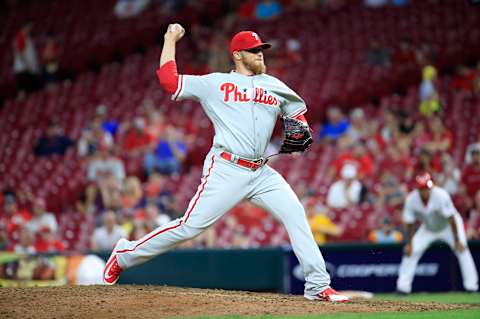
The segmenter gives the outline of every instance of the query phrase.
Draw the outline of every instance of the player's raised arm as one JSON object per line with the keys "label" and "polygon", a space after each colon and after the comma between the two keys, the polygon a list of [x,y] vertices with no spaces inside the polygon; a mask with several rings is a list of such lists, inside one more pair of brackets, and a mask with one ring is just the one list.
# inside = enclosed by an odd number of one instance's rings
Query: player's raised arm
{"label": "player's raised arm", "polygon": [[168,27],[166,32],[164,36],[164,43],[160,59],[160,63],[159,67],[162,67],[166,62],[173,61],[175,62],[175,53],[176,43],[183,37],[185,33],[185,29],[181,25],[176,23],[177,24],[170,24]]}
{"label": "player's raised arm", "polygon": [[175,55],[176,43],[182,38],[185,33],[185,29],[179,24],[170,24],[164,36],[164,44],[163,46],[159,64],[159,68],[157,71],[157,76],[160,82],[160,85],[168,92],[173,94],[177,90],[178,84],[178,73],[176,64],[175,59]]}
{"label": "player's raised arm", "polygon": [[205,100],[211,90],[208,81],[205,76],[201,76],[178,74],[175,58],[176,43],[184,36],[185,32],[184,28],[179,24],[170,24],[164,36],[164,43],[160,59],[159,67],[156,72],[161,86],[163,89],[172,95],[172,100],[176,101],[186,99],[192,99],[198,101]]}

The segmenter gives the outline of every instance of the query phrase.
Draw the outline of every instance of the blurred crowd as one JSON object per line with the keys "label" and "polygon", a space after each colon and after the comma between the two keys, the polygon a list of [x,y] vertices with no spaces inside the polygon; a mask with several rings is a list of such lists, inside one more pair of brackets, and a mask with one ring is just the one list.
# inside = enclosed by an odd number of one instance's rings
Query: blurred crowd
{"label": "blurred crowd", "polygon": [[[372,229],[365,240],[377,242],[399,242],[403,237],[397,226],[404,199],[412,186],[412,177],[421,172],[428,171],[432,173],[436,183],[448,191],[467,221],[467,234],[472,240],[480,237],[480,131],[476,142],[467,146],[464,163],[458,165],[452,160],[453,134],[442,120],[442,109],[432,113],[421,113],[422,99],[419,95],[419,118],[393,107],[386,109],[378,116],[369,116],[367,109],[355,108],[347,112],[336,106],[329,107],[317,133],[316,140],[321,145],[333,145],[337,152],[327,171],[328,193],[323,197],[307,186],[295,190],[304,204],[316,241],[322,244],[333,238],[342,236],[343,228],[335,223],[329,215],[329,211],[359,207],[364,204],[395,212],[393,216],[386,213],[376,229]],[[141,115],[124,124],[107,117],[108,106],[99,105],[94,116],[84,129],[79,140],[75,141],[64,135],[61,127],[53,119],[43,137],[39,138],[32,151],[38,157],[62,156],[68,148],[75,148],[85,163],[88,183],[75,205],[76,213],[93,216],[96,228],[91,236],[90,249],[107,251],[120,238],[138,239],[154,229],[182,215],[183,203],[178,203],[175,193],[168,188],[166,180],[174,181],[181,176],[189,149],[195,141],[194,132],[165,123],[162,114],[150,100],[144,100]],[[44,198],[35,198],[31,193],[5,189],[1,197],[0,248],[21,252],[61,251],[65,248],[57,233],[58,225],[55,214],[47,211]],[[191,242],[184,244],[185,247],[248,247],[259,245],[261,241],[244,231],[245,223],[262,231],[276,223],[267,213],[246,202],[237,206],[218,227],[213,228]],[[143,165],[139,176],[128,176],[124,164],[125,158],[135,158]],[[460,72],[451,79],[452,90],[467,90],[473,94],[474,86],[458,85],[465,82],[463,75],[476,69]],[[288,244],[286,232],[276,231],[266,244]]]}
{"label": "blurred crowd", "polygon": [[[480,239],[480,130],[477,140],[466,148],[464,163],[456,163],[451,156],[455,145],[452,132],[445,124],[443,110],[448,107],[441,99],[437,81],[439,72],[435,67],[435,54],[428,45],[417,49],[406,37],[394,48],[388,48],[373,40],[365,57],[366,62],[375,67],[388,68],[396,64],[411,63],[415,65],[421,78],[418,100],[418,113],[410,114],[395,105],[373,116],[365,107],[348,108],[332,105],[326,111],[325,119],[308,119],[314,127],[319,127],[315,137],[317,144],[334,146],[337,154],[327,169],[328,191],[324,196],[304,185],[295,189],[305,208],[316,242],[323,244],[334,238],[341,238],[344,230],[331,216],[329,212],[369,205],[395,214],[386,214],[364,239],[374,242],[400,242],[403,238],[398,222],[402,206],[416,173],[427,171],[432,174],[436,183],[450,193],[457,207],[466,219],[467,233],[470,239]],[[87,183],[70,209],[75,214],[93,220],[95,227],[87,247],[93,250],[109,250],[119,238],[138,239],[154,229],[182,215],[186,203],[181,202],[169,185],[178,181],[187,170],[200,128],[187,117],[178,119],[179,125],[169,124],[159,106],[145,98],[137,116],[123,123],[109,117],[111,105],[100,104],[76,141],[67,136],[58,121],[52,118],[46,131],[36,142],[32,152],[39,157],[62,156],[70,149],[74,149],[85,164]],[[59,229],[58,215],[48,211],[48,203],[26,190],[4,189],[0,196],[0,249],[27,253],[61,251],[65,249]],[[185,243],[183,247],[250,247],[264,244],[281,245],[289,243],[285,230],[264,211],[244,201],[233,209],[219,224],[193,240]],[[62,51],[60,42],[50,35],[45,35],[39,51],[31,34],[32,24],[25,24],[13,39],[14,67],[20,94],[24,94],[65,77],[58,65]],[[190,44],[203,47],[193,49],[200,52],[184,69],[184,73],[201,74],[211,71],[227,71],[231,65],[226,50],[227,36],[221,32],[203,42],[207,22],[192,23]],[[347,1],[297,1],[223,1],[230,8],[221,23],[230,24],[239,19],[275,20],[284,12],[298,6],[305,9],[319,5],[341,7]],[[277,48],[267,59],[269,73],[281,78],[286,73],[286,67],[301,62],[300,42],[294,37],[271,42]],[[460,65],[451,78],[449,90],[475,96],[480,92],[480,62],[477,67]],[[123,19],[142,11],[151,1],[119,1],[115,9],[118,16]],[[163,1],[162,10],[176,12],[198,5],[196,1]],[[365,5],[376,7],[387,5],[406,5],[409,1],[365,1]],[[141,169],[131,176],[125,164],[126,160],[139,163]],[[275,153],[275,147],[272,143],[270,152]],[[272,234],[266,240],[265,233]]]}

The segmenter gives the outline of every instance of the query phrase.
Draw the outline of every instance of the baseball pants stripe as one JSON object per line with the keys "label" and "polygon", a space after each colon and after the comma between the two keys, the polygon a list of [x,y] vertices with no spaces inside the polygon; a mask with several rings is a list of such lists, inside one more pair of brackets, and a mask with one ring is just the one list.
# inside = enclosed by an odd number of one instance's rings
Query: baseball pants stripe
{"label": "baseball pants stripe", "polygon": [[204,165],[202,182],[197,190],[197,194],[193,197],[183,218],[172,221],[166,225],[155,230],[138,241],[126,241],[121,243],[122,247],[118,247],[117,259],[120,266],[125,269],[143,262],[155,256],[171,249],[177,244],[194,237],[213,224],[228,211],[241,201],[246,199],[267,210],[286,227],[293,249],[302,267],[306,279],[305,294],[314,295],[327,287],[330,283],[330,277],[326,270],[323,258],[310,230],[304,209],[296,195],[281,175],[267,165],[255,171],[238,166],[220,157],[220,152],[213,148],[208,157]]}

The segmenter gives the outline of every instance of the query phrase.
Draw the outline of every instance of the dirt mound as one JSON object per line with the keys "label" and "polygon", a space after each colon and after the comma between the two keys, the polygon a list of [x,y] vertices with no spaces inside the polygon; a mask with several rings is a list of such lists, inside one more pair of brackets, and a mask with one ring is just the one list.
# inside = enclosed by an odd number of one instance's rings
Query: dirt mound
{"label": "dirt mound", "polygon": [[345,312],[392,312],[433,311],[463,309],[472,307],[467,305],[453,305],[429,303],[415,303],[384,301],[355,301],[344,304],[336,304],[307,301],[301,296],[293,296],[276,294],[215,290],[149,286],[119,286],[110,287],[102,286],[74,286],[39,288],[0,288],[0,318],[96,318],[145,318],[238,315],[250,316],[259,315],[294,315],[319,314]]}

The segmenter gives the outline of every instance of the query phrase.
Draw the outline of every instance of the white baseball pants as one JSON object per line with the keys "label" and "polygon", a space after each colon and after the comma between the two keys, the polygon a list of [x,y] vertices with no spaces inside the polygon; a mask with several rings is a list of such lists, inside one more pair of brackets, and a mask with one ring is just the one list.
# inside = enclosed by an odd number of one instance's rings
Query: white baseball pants
{"label": "white baseball pants", "polygon": [[459,240],[466,248],[463,252],[459,252],[454,249],[454,240],[453,233],[449,225],[440,232],[431,232],[422,224],[415,234],[412,240],[412,252],[411,256],[404,255],[399,270],[399,276],[397,282],[397,290],[406,293],[410,293],[412,288],[412,284],[418,262],[424,253],[434,241],[442,241],[447,243],[455,253],[460,265],[463,281],[464,288],[469,291],[478,291],[478,274],[471,253],[468,248],[464,226],[461,216],[457,214],[455,216]]}
{"label": "white baseball pants", "polygon": [[177,244],[197,236],[221,217],[243,199],[247,199],[268,211],[285,226],[289,236],[293,250],[302,267],[306,281],[305,288],[305,294],[315,295],[330,285],[330,277],[326,270],[325,263],[311,232],[304,209],[294,192],[282,176],[270,167],[266,165],[254,171],[234,164],[220,157],[220,150],[212,148],[205,161],[201,183],[189,204],[184,216],[158,228],[136,241],[126,241],[117,248],[117,259],[120,266],[125,269],[144,262],[171,249]]}

